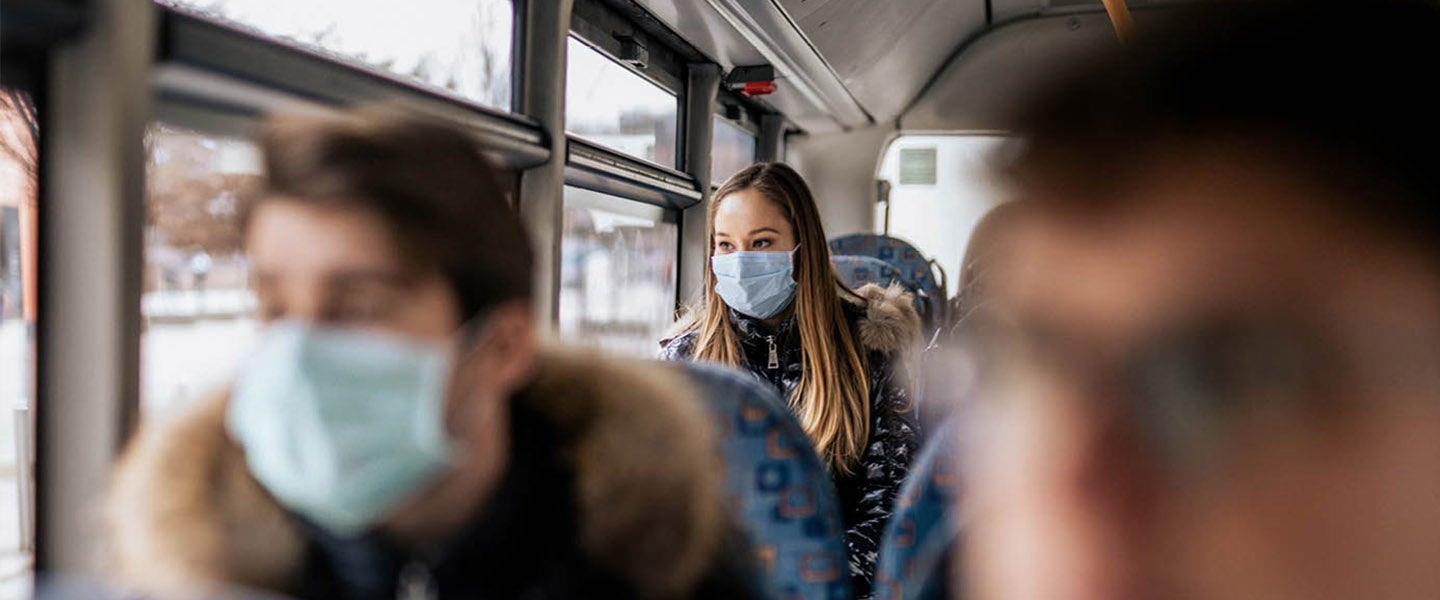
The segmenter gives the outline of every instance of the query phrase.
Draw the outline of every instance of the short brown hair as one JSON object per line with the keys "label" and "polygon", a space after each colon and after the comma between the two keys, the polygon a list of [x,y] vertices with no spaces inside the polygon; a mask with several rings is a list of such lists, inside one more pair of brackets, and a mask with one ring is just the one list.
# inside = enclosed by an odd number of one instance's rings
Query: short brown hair
{"label": "short brown hair", "polygon": [[531,297],[533,254],[524,227],[497,180],[496,174],[474,137],[445,124],[406,114],[391,108],[368,107],[319,116],[287,116],[268,119],[261,138],[267,177],[262,193],[254,198],[241,215],[246,226],[255,203],[274,197],[358,208],[376,213],[392,231],[405,260],[416,269],[434,268],[451,284],[464,318],[469,318],[500,302]]}

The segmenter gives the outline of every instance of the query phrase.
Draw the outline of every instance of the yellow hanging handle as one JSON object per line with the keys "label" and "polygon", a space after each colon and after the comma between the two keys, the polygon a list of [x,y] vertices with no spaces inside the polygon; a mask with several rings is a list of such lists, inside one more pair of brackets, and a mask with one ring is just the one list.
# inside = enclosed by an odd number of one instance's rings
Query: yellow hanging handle
{"label": "yellow hanging handle", "polygon": [[1105,7],[1119,39],[1122,43],[1126,43],[1130,40],[1133,30],[1133,23],[1130,12],[1125,0],[1103,0]]}

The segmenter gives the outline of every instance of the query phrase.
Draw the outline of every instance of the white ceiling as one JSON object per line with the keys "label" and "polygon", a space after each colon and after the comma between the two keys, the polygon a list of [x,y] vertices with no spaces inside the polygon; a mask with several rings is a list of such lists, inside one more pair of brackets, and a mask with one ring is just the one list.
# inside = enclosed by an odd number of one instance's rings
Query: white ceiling
{"label": "white ceiling", "polygon": [[[935,131],[1000,131],[1008,128],[1011,110],[1026,99],[1034,88],[1053,79],[1079,61],[1103,52],[1119,49],[1119,40],[1103,6],[1083,9],[1050,10],[1038,17],[1009,20],[989,29],[968,44],[961,53],[937,75],[935,82],[900,119],[900,129],[912,132]],[[1136,28],[1142,29],[1170,14],[1160,2],[1141,3],[1131,0]]]}
{"label": "white ceiling", "polygon": [[[637,0],[641,5],[724,68],[769,63],[766,52],[715,8],[714,4],[737,6],[762,27],[773,22],[783,24],[791,35],[780,43],[791,41],[814,57],[803,75],[816,83],[832,82],[845,100],[837,100],[834,93],[800,94],[793,82],[779,81],[779,91],[765,99],[801,127],[811,132],[826,132],[893,120],[916,96],[939,67],[964,40],[985,27],[985,0],[720,0]],[[772,30],[770,39],[779,37]]]}
{"label": "white ceiling", "polygon": [[778,0],[860,104],[879,122],[891,122],[919,93],[934,74],[963,42],[986,26],[984,0]]}
{"label": "white ceiling", "polygon": [[[947,118],[968,115],[960,121],[969,125],[985,122],[1003,103],[990,88],[1008,89],[1019,85],[1025,69],[1035,70],[1079,47],[1101,43],[1112,33],[1101,0],[987,0],[977,0],[635,0],[726,70],[738,66],[774,63],[777,56],[788,60],[798,73],[787,78],[782,67],[778,91],[765,99],[799,126],[813,133],[824,133],[904,119],[905,127],[941,128]],[[1132,7],[1162,3],[1166,0],[1127,0]],[[944,106],[935,98],[958,102],[957,106]],[[964,55],[951,60],[963,46]]]}
{"label": "white ceiling", "polygon": [[995,131],[1005,129],[1008,110],[1025,98],[1034,86],[1049,79],[1071,61],[1117,43],[1113,29],[1106,15],[1101,12],[1081,15],[1067,15],[1021,20],[991,30],[976,40],[952,63],[940,73],[935,85],[901,118],[901,128],[907,131]]}

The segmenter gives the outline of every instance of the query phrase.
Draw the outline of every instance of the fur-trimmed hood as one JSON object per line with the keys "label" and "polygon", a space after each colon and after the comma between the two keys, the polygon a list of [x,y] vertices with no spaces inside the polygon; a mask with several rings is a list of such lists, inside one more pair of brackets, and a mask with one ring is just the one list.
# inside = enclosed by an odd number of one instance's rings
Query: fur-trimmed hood
{"label": "fur-trimmed hood", "polygon": [[[541,358],[534,383],[515,398],[552,425],[558,445],[556,453],[573,471],[578,545],[584,557],[651,597],[674,596],[694,586],[715,558],[725,527],[720,489],[723,469],[714,442],[712,427],[700,405],[686,400],[689,383],[678,371],[566,352],[548,352]],[[122,584],[153,594],[193,594],[219,584],[285,591],[295,581],[308,547],[297,525],[247,472],[242,449],[227,435],[224,424],[226,399],[221,396],[167,425],[142,430],[119,463],[105,507],[108,565]]]}
{"label": "fur-trimmed hood", "polygon": [[914,296],[897,283],[885,288],[871,283],[855,290],[861,301],[858,306],[864,310],[857,327],[861,343],[866,349],[879,352],[908,354],[917,350],[922,340],[922,325],[914,304]]}

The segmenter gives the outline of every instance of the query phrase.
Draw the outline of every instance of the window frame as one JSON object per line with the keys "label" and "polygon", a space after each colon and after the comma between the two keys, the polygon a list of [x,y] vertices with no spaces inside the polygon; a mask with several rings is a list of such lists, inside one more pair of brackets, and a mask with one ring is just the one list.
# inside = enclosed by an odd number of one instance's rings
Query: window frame
{"label": "window frame", "polygon": [[[682,210],[703,203],[707,188],[692,175],[688,160],[695,156],[686,132],[690,102],[690,77],[695,66],[714,64],[711,60],[652,16],[640,10],[622,11],[602,0],[574,0],[569,34],[616,64],[676,97],[676,164],[672,166],[659,165],[603,146],[581,136],[568,133],[564,184],[656,205]],[[631,37],[644,46],[649,56],[646,69],[637,69],[617,59],[621,51],[621,37]],[[704,148],[707,162],[710,148]]]}
{"label": "window frame", "polygon": [[[610,6],[596,0],[575,0],[572,12],[570,34],[616,63],[676,96],[680,107],[684,105],[685,84],[690,63],[709,62],[707,58],[657,22],[640,22],[620,13]],[[631,37],[646,48],[649,58],[646,69],[636,69],[618,59],[621,52],[621,37]]]}
{"label": "window frame", "polygon": [[[675,165],[667,165],[619,151],[580,134],[570,132],[567,118],[565,134],[569,140],[576,140],[594,149],[602,150],[609,154],[630,159],[631,162],[641,163],[683,175],[677,168],[683,163],[684,145],[684,107],[685,97],[683,89],[678,91],[644,71],[636,69],[617,58],[614,54],[595,44],[572,29],[566,40],[567,45],[571,37],[587,48],[596,52],[601,58],[612,62],[615,66],[640,77],[642,81],[656,86],[662,91],[675,97],[676,109],[676,131],[673,141],[676,150]],[[569,57],[567,57],[566,91],[568,95],[568,71]],[[593,152],[582,152],[582,154],[593,154]]]}
{"label": "window frame", "polygon": [[[472,131],[487,147],[501,167],[520,170],[544,164],[551,158],[542,128],[535,119],[434,90],[377,69],[343,61],[255,33],[242,30],[170,7],[151,3],[158,16],[157,33],[160,42],[154,67],[157,99],[159,105],[185,105],[257,121],[267,111],[339,107],[369,102],[399,102]],[[511,56],[512,108],[519,93],[520,35],[512,34]],[[522,0],[514,0],[515,31],[522,30]]]}
{"label": "window frame", "polygon": [[[709,171],[711,135],[694,131],[696,106],[705,106],[707,124],[714,105],[715,89],[695,86],[719,66],[641,8],[623,12],[612,3],[601,0],[575,0],[567,40],[570,36],[641,78],[676,96],[676,165],[664,167],[567,133],[563,184],[606,194],[624,200],[659,206],[674,215],[678,226],[674,307],[679,308],[691,275],[685,261],[694,259],[689,239],[697,237],[694,214],[709,196],[709,183],[698,180],[696,161],[704,162],[703,174]],[[637,69],[619,60],[622,36],[633,38],[645,47],[649,58],[645,69]],[[553,291],[557,331],[559,287]]]}
{"label": "window frame", "polygon": [[697,188],[694,176],[624,154],[579,136],[567,135],[567,162],[565,170],[565,184],[628,199],[632,201],[681,210],[700,204],[704,197]]}

